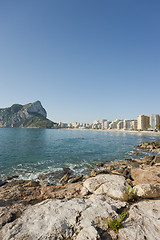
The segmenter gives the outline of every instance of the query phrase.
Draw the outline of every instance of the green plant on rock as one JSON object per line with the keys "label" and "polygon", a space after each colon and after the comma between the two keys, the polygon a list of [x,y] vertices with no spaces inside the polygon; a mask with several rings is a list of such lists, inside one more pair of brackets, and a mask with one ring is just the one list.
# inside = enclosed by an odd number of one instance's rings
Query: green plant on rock
{"label": "green plant on rock", "polygon": [[108,225],[113,231],[118,232],[119,229],[123,227],[123,222],[125,218],[128,214],[128,211],[125,210],[125,211],[120,214],[119,214],[117,218],[105,218],[104,216],[104,219],[107,223]]}
{"label": "green plant on rock", "polygon": [[123,200],[126,201],[133,201],[135,199],[134,188],[131,189],[131,186],[129,185],[125,192],[123,196]]}

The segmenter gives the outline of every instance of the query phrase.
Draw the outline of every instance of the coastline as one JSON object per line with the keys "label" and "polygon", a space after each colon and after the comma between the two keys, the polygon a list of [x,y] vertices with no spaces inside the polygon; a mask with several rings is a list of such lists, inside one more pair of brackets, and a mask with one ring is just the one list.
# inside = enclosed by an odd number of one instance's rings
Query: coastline
{"label": "coastline", "polygon": [[[89,176],[82,176],[70,177],[69,168],[57,185],[50,184],[41,176],[43,181],[16,180],[16,176],[5,181],[0,180],[0,239],[8,240],[12,238],[17,240],[24,239],[28,240],[33,239],[64,239],[76,240],[87,239],[101,240],[108,239],[108,235],[114,239],[126,240],[130,238],[138,240],[137,236],[142,236],[142,231],[145,239],[153,239],[152,234],[154,235],[154,239],[158,240],[160,228],[159,224],[160,204],[160,155],[155,155],[155,149],[160,152],[160,142],[145,142],[136,146],[137,150],[137,158],[133,160],[129,159],[104,164],[99,162],[95,165],[100,169],[98,170],[91,169]],[[115,231],[104,221],[104,217],[108,219],[119,217],[122,212],[127,210],[127,215],[121,228]],[[154,154],[146,156],[141,159],[138,158],[139,152],[145,150]],[[152,210],[148,215],[148,209]],[[154,230],[150,234],[150,228]],[[139,222],[142,217],[143,221]],[[149,224],[146,220],[149,219]]]}
{"label": "coastline", "polygon": [[111,132],[122,133],[130,133],[137,134],[142,135],[140,134],[153,135],[160,135],[160,130],[159,132],[149,131],[139,131],[125,130],[121,130],[111,129],[112,130],[103,129],[105,130],[101,129],[88,129],[72,128],[59,128],[59,130],[61,129],[65,130],[63,129],[69,130],[84,131],[91,131],[104,132],[113,133]]}

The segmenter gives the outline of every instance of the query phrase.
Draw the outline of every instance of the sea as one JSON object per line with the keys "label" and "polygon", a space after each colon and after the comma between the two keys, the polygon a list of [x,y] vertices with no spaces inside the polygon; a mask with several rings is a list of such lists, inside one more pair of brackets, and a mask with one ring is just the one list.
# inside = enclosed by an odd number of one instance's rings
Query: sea
{"label": "sea", "polygon": [[[102,162],[104,163],[118,160],[122,160],[125,158],[129,158],[133,159],[137,157],[133,154],[138,150],[134,145],[149,141],[160,141],[160,135],[138,133],[118,132],[83,130],[53,129],[36,129],[14,128],[0,128],[0,178],[4,178],[6,176],[17,175],[19,179],[32,179],[36,180],[40,174],[47,174],[62,170],[64,168],[70,168],[75,175],[80,174],[87,174],[94,165],[95,167],[95,163]],[[144,156],[150,154],[144,150],[138,157],[142,158]]]}

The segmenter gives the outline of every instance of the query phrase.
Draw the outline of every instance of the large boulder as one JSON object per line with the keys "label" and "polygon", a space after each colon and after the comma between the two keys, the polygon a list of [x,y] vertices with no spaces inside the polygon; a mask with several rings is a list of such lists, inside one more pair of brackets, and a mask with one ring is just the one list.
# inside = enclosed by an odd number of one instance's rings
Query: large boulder
{"label": "large boulder", "polygon": [[8,224],[4,226],[0,233],[0,239],[7,240],[28,240],[32,239],[36,240],[41,239],[71,239],[82,240],[93,239],[91,240],[101,239],[98,231],[94,224],[94,219],[98,217],[104,218],[110,215],[114,216],[118,216],[116,212],[120,209],[126,206],[126,202],[119,202],[103,196],[92,195],[89,199],[73,199],[68,201],[56,200],[47,200],[41,203],[27,209],[22,216],[13,222]]}
{"label": "large boulder", "polygon": [[102,174],[95,177],[90,178],[85,181],[83,185],[89,192],[96,194],[96,195],[101,194],[108,196],[115,199],[123,199],[124,194],[127,187],[127,184],[124,177],[122,176],[107,174],[106,175]]}
{"label": "large boulder", "polygon": [[117,239],[122,240],[150,240],[159,240],[160,238],[160,200],[148,200],[146,201],[142,201],[132,205],[129,211],[129,217],[125,222],[124,227],[119,230],[118,237]]}
{"label": "large boulder", "polygon": [[138,184],[140,185],[136,185],[134,188],[134,192],[138,197],[145,198],[155,198],[160,197],[160,186],[151,184]]}
{"label": "large boulder", "polygon": [[160,179],[159,175],[160,171],[160,166],[145,166],[142,168],[132,168],[131,171],[131,176],[134,181],[134,185],[143,184],[145,183],[152,184],[160,185]]}
{"label": "large boulder", "polygon": [[41,239],[55,239],[60,240],[64,239],[69,240],[95,240],[100,239],[139,240],[145,239],[150,240],[159,240],[160,226],[160,200],[146,200],[133,204],[129,210],[128,217],[124,221],[123,227],[116,233],[109,229],[106,222],[104,222],[106,225],[101,224],[104,218],[108,218],[110,216],[117,217],[119,212],[126,207],[126,203],[115,200],[104,196],[96,195],[92,195],[87,199],[72,199],[68,201],[56,200],[47,200],[41,203],[28,208],[23,214],[23,215],[14,221],[5,225],[0,232],[0,240],[28,240],[32,239],[36,240]]}

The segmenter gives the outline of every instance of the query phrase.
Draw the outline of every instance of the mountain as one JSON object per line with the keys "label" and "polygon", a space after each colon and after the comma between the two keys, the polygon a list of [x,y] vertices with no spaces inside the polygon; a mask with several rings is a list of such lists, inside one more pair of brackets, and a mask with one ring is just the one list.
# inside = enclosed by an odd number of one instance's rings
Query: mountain
{"label": "mountain", "polygon": [[54,127],[56,124],[47,118],[47,113],[45,109],[43,107],[40,101],[38,101],[24,105],[17,104],[13,104],[11,107],[0,109],[0,127],[17,127],[36,128],[54,128]]}

